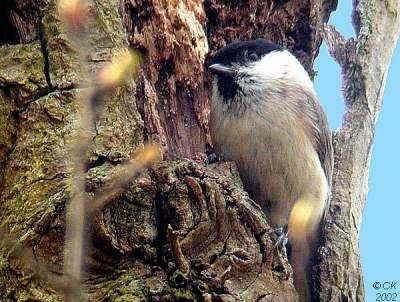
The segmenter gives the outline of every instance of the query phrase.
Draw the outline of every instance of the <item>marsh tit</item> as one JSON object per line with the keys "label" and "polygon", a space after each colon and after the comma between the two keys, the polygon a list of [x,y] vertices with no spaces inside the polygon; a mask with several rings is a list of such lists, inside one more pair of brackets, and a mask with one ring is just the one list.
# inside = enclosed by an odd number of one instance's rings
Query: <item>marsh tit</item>
{"label": "marsh tit", "polygon": [[248,193],[262,208],[272,228],[286,227],[292,251],[290,261],[293,268],[295,285],[299,293],[300,301],[311,301],[310,269],[320,237],[320,224],[327,209],[333,164],[332,137],[325,113],[318,100],[310,77],[296,57],[280,46],[261,39],[249,41],[235,42],[219,50],[212,59],[209,69],[213,75],[213,86],[210,119],[210,130],[214,151],[228,161],[233,161],[237,164],[239,172]]}

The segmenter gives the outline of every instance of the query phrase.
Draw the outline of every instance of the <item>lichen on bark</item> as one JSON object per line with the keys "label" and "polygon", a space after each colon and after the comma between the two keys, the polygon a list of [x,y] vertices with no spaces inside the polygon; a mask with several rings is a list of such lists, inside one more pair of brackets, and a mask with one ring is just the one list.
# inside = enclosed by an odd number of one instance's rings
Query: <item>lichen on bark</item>
{"label": "lichen on bark", "polygon": [[[0,72],[1,102],[1,116],[5,123],[0,126],[2,131],[1,156],[0,160],[2,169],[0,218],[2,234],[8,238],[4,243],[15,242],[11,245],[3,244],[1,251],[1,265],[0,290],[6,297],[23,301],[29,299],[44,301],[52,301],[61,300],[59,295],[48,282],[40,279],[32,263],[26,263],[18,257],[13,257],[13,252],[18,245],[31,246],[30,250],[23,250],[44,266],[48,266],[57,273],[61,273],[58,266],[62,261],[61,253],[63,244],[65,203],[70,199],[69,181],[70,177],[67,165],[72,130],[76,127],[76,100],[83,91],[79,86],[85,82],[80,77],[80,66],[73,42],[69,40],[57,16],[56,1],[52,0],[42,7],[36,23],[37,40],[30,43],[11,46],[5,45],[0,47],[2,68]],[[135,104],[134,84],[129,84],[120,87],[105,97],[107,104],[104,115],[96,121],[96,130],[93,134],[94,142],[88,158],[88,167],[94,167],[99,157],[103,157],[113,165],[129,158],[131,154],[142,142],[142,123]],[[118,5],[111,2],[95,1],[91,10],[96,24],[90,35],[91,57],[87,64],[94,75],[111,58],[114,53],[127,48],[124,30],[119,20]]]}

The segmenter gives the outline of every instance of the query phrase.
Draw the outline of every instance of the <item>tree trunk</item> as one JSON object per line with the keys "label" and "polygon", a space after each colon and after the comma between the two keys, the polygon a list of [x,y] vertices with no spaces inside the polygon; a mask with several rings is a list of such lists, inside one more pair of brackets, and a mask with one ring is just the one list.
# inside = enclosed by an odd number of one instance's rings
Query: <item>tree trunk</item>
{"label": "tree trunk", "polygon": [[333,176],[332,196],[327,222],[325,226],[326,242],[320,253],[321,257],[319,285],[318,289],[321,301],[364,301],[364,291],[363,276],[361,268],[358,241],[364,206],[368,191],[368,177],[376,122],[382,105],[384,91],[389,64],[398,39],[400,28],[400,2],[396,0],[390,1],[378,1],[356,0],[353,15],[353,22],[357,35],[357,40],[346,40],[332,27],[325,27],[324,32],[324,37],[329,47],[330,53],[339,64],[342,69],[346,110],[341,129],[334,136],[334,146],[335,162]]}
{"label": "tree trunk", "polygon": [[[230,163],[204,164],[205,155],[212,145],[208,129],[210,82],[203,65],[214,51],[234,40],[261,38],[277,42],[291,50],[302,62],[310,75],[314,76],[313,65],[324,33],[334,53],[344,50],[338,58],[346,74],[346,94],[348,110],[343,128],[335,137],[335,169],[332,205],[326,231],[326,244],[321,250],[321,265],[315,280],[321,301],[363,301],[363,287],[357,245],[362,206],[365,199],[373,130],[381,103],[387,68],[398,32],[398,4],[393,1],[373,5],[366,1],[358,0],[356,18],[360,36],[358,41],[337,45],[341,40],[331,29],[322,26],[336,6],[336,0],[288,1],[223,1],[211,0],[199,1],[121,0],[92,0],[90,7],[90,20],[88,36],[89,54],[85,66],[94,76],[116,52],[132,47],[141,50],[145,59],[142,70],[135,81],[122,85],[105,96],[104,113],[95,121],[87,161],[86,189],[90,195],[107,185],[120,164],[128,160],[137,148],[147,141],[156,141],[166,150],[164,161],[132,180],[125,190],[87,222],[87,233],[91,234],[84,263],[83,299],[95,301],[296,301],[291,269],[285,253],[272,252],[270,228],[261,210],[244,192],[235,166]],[[56,0],[5,0],[0,5],[0,84],[0,292],[4,301],[61,301],[68,287],[62,279],[66,206],[71,198],[71,172],[69,166],[72,132],[77,126],[78,102],[83,93],[82,63],[58,18]],[[384,55],[375,54],[384,47]]]}

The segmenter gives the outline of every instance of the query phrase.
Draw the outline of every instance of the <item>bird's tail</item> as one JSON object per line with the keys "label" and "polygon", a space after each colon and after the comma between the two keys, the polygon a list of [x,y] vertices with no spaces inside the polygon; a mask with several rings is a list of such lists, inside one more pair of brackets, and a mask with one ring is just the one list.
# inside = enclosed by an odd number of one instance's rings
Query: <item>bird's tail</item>
{"label": "bird's tail", "polygon": [[312,290],[311,269],[316,250],[318,246],[320,223],[323,211],[317,206],[319,203],[312,199],[300,199],[295,204],[290,215],[288,225],[288,231],[289,241],[291,244],[291,254],[290,261],[293,269],[294,283],[299,295],[299,301],[304,302],[310,302],[314,300],[312,296]]}
{"label": "bird's tail", "polygon": [[306,244],[298,245],[292,244],[292,255],[290,260],[293,270],[294,284],[299,296],[299,302],[310,302],[314,300],[312,296],[312,290],[311,285],[312,283],[310,271],[311,263],[311,256],[313,252],[310,247],[305,245]]}

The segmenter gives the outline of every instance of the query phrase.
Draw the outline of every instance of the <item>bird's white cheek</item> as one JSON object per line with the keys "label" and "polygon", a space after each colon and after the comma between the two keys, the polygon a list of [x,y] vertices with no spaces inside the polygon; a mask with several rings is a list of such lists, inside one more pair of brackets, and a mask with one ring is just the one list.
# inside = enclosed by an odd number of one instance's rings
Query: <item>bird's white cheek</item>
{"label": "bird's white cheek", "polygon": [[278,83],[284,81],[286,85],[287,83],[295,84],[295,83],[307,89],[313,89],[313,85],[307,73],[299,61],[289,52],[285,50],[286,51],[278,51],[272,52],[266,55],[259,61],[250,65],[243,71],[249,75],[249,78],[262,83],[267,88],[273,88]]}

